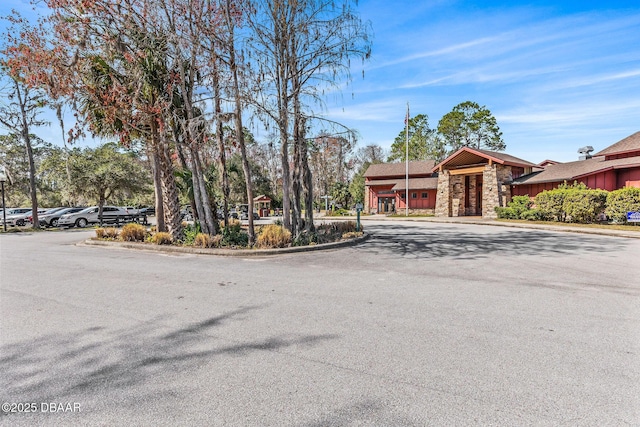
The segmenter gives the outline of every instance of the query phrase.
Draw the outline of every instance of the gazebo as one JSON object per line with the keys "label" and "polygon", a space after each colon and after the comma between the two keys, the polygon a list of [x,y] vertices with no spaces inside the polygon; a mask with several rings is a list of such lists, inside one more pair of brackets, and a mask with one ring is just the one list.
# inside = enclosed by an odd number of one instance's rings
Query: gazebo
{"label": "gazebo", "polygon": [[272,199],[265,195],[259,195],[253,199],[255,209],[257,209],[260,217],[265,217],[269,216],[270,208],[271,203]]}

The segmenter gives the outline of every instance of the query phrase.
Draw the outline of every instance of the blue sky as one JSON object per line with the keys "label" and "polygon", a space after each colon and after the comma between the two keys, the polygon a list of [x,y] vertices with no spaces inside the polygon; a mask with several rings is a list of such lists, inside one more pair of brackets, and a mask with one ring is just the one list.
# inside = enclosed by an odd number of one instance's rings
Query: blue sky
{"label": "blue sky", "polygon": [[362,144],[375,143],[387,148],[402,129],[407,101],[413,116],[422,113],[428,115],[431,127],[435,128],[440,118],[460,102],[470,100],[486,106],[494,114],[503,133],[508,153],[537,163],[548,158],[560,161],[578,160],[577,148],[590,144],[598,151],[640,129],[640,1],[527,1],[431,1],[427,2],[363,0],[358,3],[361,18],[371,20],[375,34],[372,60],[364,66],[365,78],[358,77],[361,68],[355,69],[353,86],[345,89],[342,98],[329,100],[328,115],[359,130]]}
{"label": "blue sky", "polygon": [[[510,154],[535,162],[549,158],[560,161],[576,161],[578,148],[590,144],[598,151],[640,129],[640,1],[494,1],[490,2],[444,0],[416,1],[360,0],[358,9],[363,19],[371,21],[374,34],[372,60],[364,65],[365,76],[362,80],[362,65],[353,69],[353,83],[338,93],[329,94],[326,115],[360,131],[360,146],[373,143],[388,148],[403,126],[406,104],[410,103],[411,115],[428,114],[431,128],[458,103],[469,100],[488,107],[497,119]],[[28,10],[28,3],[21,0],[5,0],[0,8],[0,15],[6,15],[11,8]],[[47,139],[61,144],[59,129],[54,125],[38,133]]]}

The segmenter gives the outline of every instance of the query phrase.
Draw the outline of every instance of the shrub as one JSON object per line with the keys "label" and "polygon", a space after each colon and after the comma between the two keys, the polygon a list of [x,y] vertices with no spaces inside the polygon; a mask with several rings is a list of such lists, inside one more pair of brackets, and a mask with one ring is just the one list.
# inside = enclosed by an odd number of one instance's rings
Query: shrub
{"label": "shrub", "polygon": [[627,212],[636,211],[640,211],[640,188],[626,187],[609,193],[607,197],[605,213],[607,217],[614,221],[623,223],[626,222],[626,216]]}
{"label": "shrub", "polygon": [[223,236],[219,234],[216,235],[211,237],[210,246],[211,247],[217,248],[221,247],[223,238]]}
{"label": "shrub", "polygon": [[248,236],[246,232],[242,231],[241,224],[240,220],[230,219],[228,227],[223,228],[222,233],[222,244],[228,246],[248,246]]}
{"label": "shrub", "polygon": [[577,223],[588,223],[597,222],[600,216],[605,210],[607,196],[607,192],[603,190],[589,189],[568,189],[565,194],[563,205],[563,209],[566,215],[565,220]]}
{"label": "shrub", "polygon": [[97,239],[101,239],[110,240],[114,240],[118,238],[119,233],[118,229],[117,229],[113,227],[108,227],[110,228],[98,228],[95,230]]}
{"label": "shrub", "polygon": [[260,248],[282,248],[288,246],[292,240],[291,232],[283,227],[275,224],[270,224],[263,227],[262,232],[257,236],[256,246]]}
{"label": "shrub", "polygon": [[195,222],[192,224],[187,224],[184,228],[184,242],[183,240],[184,245],[194,245],[195,239],[198,234],[201,234],[201,227],[199,222]]}
{"label": "shrub", "polygon": [[312,245],[318,243],[318,234],[315,232],[311,232],[304,230],[298,234],[294,240],[293,238],[292,245],[295,246],[305,246]]}
{"label": "shrub", "polygon": [[543,220],[543,218],[539,210],[537,209],[531,209],[521,213],[520,218],[520,219],[532,221],[538,221]]}
{"label": "shrub", "polygon": [[520,219],[519,215],[517,215],[515,210],[513,208],[509,207],[495,207],[495,210],[499,219]]}
{"label": "shrub", "polygon": [[163,232],[158,232],[154,234],[153,234],[150,239],[151,243],[153,243],[159,245],[168,245],[172,243],[173,241],[172,237],[169,233]]}
{"label": "shrub", "polygon": [[359,237],[361,237],[365,234],[362,232],[347,232],[342,235],[342,239],[351,239]]}
{"label": "shrub", "polygon": [[147,230],[143,225],[135,223],[130,223],[123,226],[119,236],[120,240],[127,241],[139,241],[141,242],[145,240],[147,234]]}
{"label": "shrub", "polygon": [[564,198],[566,194],[565,190],[546,190],[538,194],[535,198],[535,204],[542,217],[547,220],[554,220],[564,222],[566,217],[563,206],[564,204]]}
{"label": "shrub", "polygon": [[198,233],[195,237],[193,243],[193,245],[197,247],[208,248],[212,247],[212,240],[211,236],[205,233]]}

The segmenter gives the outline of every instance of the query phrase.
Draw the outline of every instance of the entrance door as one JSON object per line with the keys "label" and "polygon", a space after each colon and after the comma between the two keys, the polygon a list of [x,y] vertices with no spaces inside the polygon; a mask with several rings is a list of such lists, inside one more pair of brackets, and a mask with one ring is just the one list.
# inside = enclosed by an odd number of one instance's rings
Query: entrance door
{"label": "entrance door", "polygon": [[395,207],[395,198],[391,197],[379,197],[378,200],[378,213],[390,213],[394,211]]}
{"label": "entrance door", "polygon": [[477,197],[476,201],[477,207],[477,211],[476,211],[478,215],[482,215],[482,208],[483,190],[483,186],[482,182],[478,182],[476,187],[477,191]]}

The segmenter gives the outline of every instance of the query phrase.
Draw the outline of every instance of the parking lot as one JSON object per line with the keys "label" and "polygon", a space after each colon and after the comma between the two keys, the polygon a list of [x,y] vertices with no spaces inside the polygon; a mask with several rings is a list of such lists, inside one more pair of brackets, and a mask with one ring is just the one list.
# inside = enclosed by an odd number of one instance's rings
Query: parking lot
{"label": "parking lot", "polygon": [[[0,399],[4,402],[33,402],[40,409],[34,413],[0,415],[2,425],[451,425],[635,425],[640,418],[640,290],[639,239],[633,239],[475,225],[371,221],[364,224],[373,237],[353,248],[270,257],[234,258],[191,255],[167,255],[152,252],[78,246],[92,231],[5,234],[0,236]],[[43,411],[42,402],[79,404],[80,411]]]}

